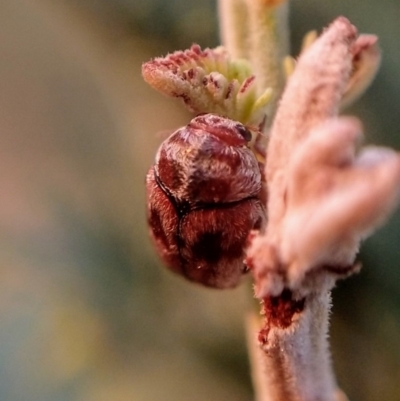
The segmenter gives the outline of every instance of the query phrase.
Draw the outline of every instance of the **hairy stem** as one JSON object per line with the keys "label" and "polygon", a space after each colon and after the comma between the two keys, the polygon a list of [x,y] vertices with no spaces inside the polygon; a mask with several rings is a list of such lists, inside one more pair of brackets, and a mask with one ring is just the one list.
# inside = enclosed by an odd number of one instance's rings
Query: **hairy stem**
{"label": "hairy stem", "polygon": [[[282,296],[269,299],[264,301],[265,320],[260,331],[260,322],[256,317],[249,318],[247,326],[249,346],[253,371],[253,379],[256,396],[256,401],[334,401],[336,385],[330,362],[327,339],[328,319],[330,304],[330,295],[329,290],[318,294],[310,294],[306,299],[298,300],[293,300],[289,292],[284,292]],[[258,337],[254,334],[259,330]]]}
{"label": "hairy stem", "polygon": [[247,8],[243,0],[219,0],[218,7],[220,26],[220,33],[222,45],[226,48],[231,57],[236,58],[244,58],[248,59],[248,44],[249,42],[248,37]]}
{"label": "hairy stem", "polygon": [[288,6],[288,2],[280,0],[219,0],[219,13],[222,44],[226,47],[230,55],[235,58],[245,58],[250,61],[254,72],[257,77],[257,87],[259,96],[268,88],[273,89],[273,97],[268,106],[266,126],[270,125],[279,98],[283,89],[285,81],[285,75],[283,65],[284,58],[289,52]]}
{"label": "hairy stem", "polygon": [[260,0],[245,0],[248,8],[248,19],[250,35],[249,49],[250,53],[249,57],[255,74],[259,81],[259,89],[261,92],[269,87],[273,89],[274,97],[270,104],[268,112],[267,125],[268,126],[276,109],[277,102],[283,89],[285,82],[285,76],[283,66],[283,62],[284,58],[289,52],[288,2],[284,2]]}

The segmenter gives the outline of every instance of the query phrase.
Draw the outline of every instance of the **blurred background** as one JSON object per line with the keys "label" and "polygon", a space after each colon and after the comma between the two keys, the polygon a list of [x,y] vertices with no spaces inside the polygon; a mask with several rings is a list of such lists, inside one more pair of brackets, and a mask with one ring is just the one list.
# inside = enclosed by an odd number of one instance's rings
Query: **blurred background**
{"label": "blurred background", "polygon": [[[187,123],[189,116],[180,104],[163,97],[144,84],[140,75],[141,64],[150,58],[197,43],[204,47],[219,44],[215,0],[17,0],[0,2],[0,400],[5,401],[223,401],[251,401],[252,397],[242,318],[254,304],[249,283],[236,290],[223,292],[204,289],[187,283],[163,269],[148,240],[145,218],[144,176],[165,133]],[[400,401],[400,213],[363,245],[361,256],[364,266],[361,274],[339,283],[333,294],[331,338],[333,358],[338,380],[352,401]],[[346,15],[362,32],[379,34],[384,63],[371,89],[348,113],[358,115],[365,124],[366,142],[387,145],[400,149],[400,24],[400,3],[396,0],[333,1],[293,0],[291,12],[293,54],[297,53],[302,36],[311,29],[320,29],[340,14]]]}

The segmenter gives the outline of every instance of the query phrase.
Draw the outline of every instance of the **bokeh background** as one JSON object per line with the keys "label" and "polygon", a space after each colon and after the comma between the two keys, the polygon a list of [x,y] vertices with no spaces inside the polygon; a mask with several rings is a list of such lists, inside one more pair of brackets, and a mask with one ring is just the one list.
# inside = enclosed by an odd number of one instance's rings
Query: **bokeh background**
{"label": "bokeh background", "polygon": [[[252,399],[242,317],[254,306],[249,283],[236,290],[221,292],[198,288],[163,270],[149,242],[145,221],[144,176],[165,133],[188,122],[189,116],[178,102],[168,100],[145,85],[139,75],[142,61],[196,43],[209,47],[219,44],[215,1],[207,0],[7,0],[0,1],[0,388],[0,401],[248,401]],[[333,359],[339,381],[352,401],[400,401],[400,214],[396,212],[387,225],[364,244],[360,257],[364,266],[361,274],[339,283],[334,292],[331,337]],[[339,14],[347,15],[361,31],[379,34],[384,63],[371,89],[347,112],[359,116],[365,123],[366,142],[388,145],[400,149],[400,3],[396,0],[333,1],[293,0],[291,13],[293,54],[298,50],[301,38],[309,29],[320,29]]]}

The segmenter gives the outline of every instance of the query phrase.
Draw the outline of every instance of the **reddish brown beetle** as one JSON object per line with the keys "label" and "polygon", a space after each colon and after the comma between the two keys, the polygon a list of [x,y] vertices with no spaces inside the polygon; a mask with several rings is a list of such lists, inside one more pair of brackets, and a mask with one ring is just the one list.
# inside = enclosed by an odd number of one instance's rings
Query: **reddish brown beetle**
{"label": "reddish brown beetle", "polygon": [[212,114],[205,114],[195,118],[185,127],[179,129],[163,142],[157,153],[155,164],[148,172],[147,181],[148,217],[151,234],[159,254],[169,268],[191,280],[213,287],[228,288],[237,285],[242,275],[246,270],[243,262],[245,245],[249,232],[253,229],[261,229],[265,220],[265,212],[260,196],[262,186],[259,165],[252,151],[246,146],[251,138],[251,133],[245,126],[238,122]]}

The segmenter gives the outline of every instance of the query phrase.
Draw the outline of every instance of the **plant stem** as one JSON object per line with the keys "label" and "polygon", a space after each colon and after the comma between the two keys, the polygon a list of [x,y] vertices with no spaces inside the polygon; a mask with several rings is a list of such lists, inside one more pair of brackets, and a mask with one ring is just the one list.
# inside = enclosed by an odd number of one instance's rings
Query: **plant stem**
{"label": "plant stem", "polygon": [[257,78],[258,95],[262,94],[268,87],[273,89],[273,97],[268,105],[266,127],[270,126],[274,112],[285,83],[285,77],[283,65],[283,59],[289,52],[288,4],[286,1],[268,0],[219,0],[219,7],[220,27],[222,43],[227,49],[233,58],[245,58],[250,61],[253,71]]}
{"label": "plant stem", "polygon": [[250,53],[249,57],[254,72],[258,79],[260,93],[270,86],[273,89],[274,97],[270,105],[268,112],[270,122],[275,111],[277,102],[282,92],[285,82],[283,63],[284,58],[289,52],[288,2],[276,5],[277,2],[262,0],[245,0],[247,5],[250,37],[249,49]]}
{"label": "plant stem", "polygon": [[243,58],[248,59],[248,46],[249,42],[248,37],[247,8],[243,0],[219,0],[218,7],[220,26],[220,30],[221,42],[225,47],[232,58]]}
{"label": "plant stem", "polygon": [[[257,79],[259,92],[270,86],[275,93],[267,113],[267,129],[270,135],[268,143],[265,174],[268,190],[268,224],[266,230],[253,237],[247,252],[246,263],[253,271],[256,297],[262,301],[263,325],[253,318],[248,321],[248,338],[257,401],[331,401],[346,400],[345,395],[338,390],[332,369],[327,337],[330,306],[330,291],[337,279],[357,272],[360,268],[354,261],[361,239],[379,225],[396,204],[400,182],[400,156],[391,150],[375,147],[366,148],[356,156],[356,141],[363,134],[359,120],[337,116],[344,94],[355,95],[369,84],[379,65],[379,52],[374,35],[358,35],[357,29],[344,17],[338,17],[300,56],[281,97],[284,84],[283,59],[288,52],[288,3],[282,0],[237,0],[229,4],[229,0],[220,0],[223,36],[230,46],[243,49],[234,54],[246,54]],[[244,24],[239,21],[239,9],[245,3]],[[247,54],[243,48],[246,39],[249,50]],[[280,97],[279,110],[274,114]],[[248,33],[243,31],[243,26],[248,26]]]}
{"label": "plant stem", "polygon": [[[334,401],[336,385],[330,362],[327,338],[328,318],[330,303],[330,295],[329,290],[319,294],[310,294],[304,301],[304,309],[294,314],[290,326],[284,327],[274,317],[275,311],[269,308],[266,312],[265,322],[257,338],[255,334],[260,330],[260,323],[258,317],[252,316],[247,323],[247,330],[251,361],[254,387],[257,401]],[[287,298],[283,302],[293,302],[298,305],[300,301],[294,301]],[[274,302],[275,306],[278,307],[278,303]]]}

